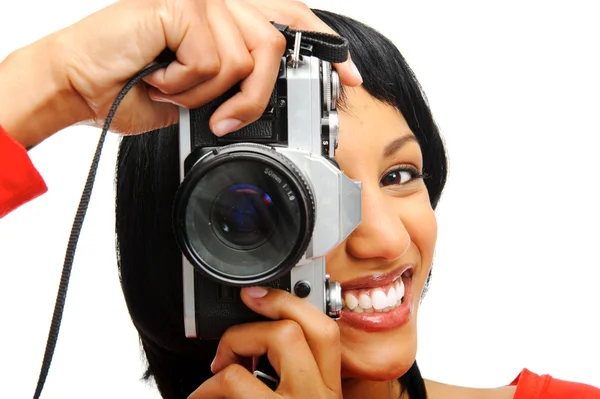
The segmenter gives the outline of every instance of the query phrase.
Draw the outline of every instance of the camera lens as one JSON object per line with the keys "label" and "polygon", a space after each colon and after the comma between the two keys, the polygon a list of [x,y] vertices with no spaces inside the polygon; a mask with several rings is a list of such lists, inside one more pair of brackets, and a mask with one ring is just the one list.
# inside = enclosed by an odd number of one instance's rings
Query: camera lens
{"label": "camera lens", "polygon": [[192,265],[206,276],[222,284],[244,286],[266,283],[277,278],[295,266],[305,252],[312,235],[314,223],[314,205],[312,191],[301,174],[286,157],[267,147],[247,144],[235,144],[222,147],[197,162],[188,172],[177,193],[174,210],[175,234],[180,248]]}
{"label": "camera lens", "polygon": [[211,215],[213,228],[218,237],[227,245],[235,249],[253,249],[262,244],[269,239],[275,230],[277,212],[275,211],[272,198],[259,187],[249,184],[237,184],[224,189],[216,198],[213,204]]}

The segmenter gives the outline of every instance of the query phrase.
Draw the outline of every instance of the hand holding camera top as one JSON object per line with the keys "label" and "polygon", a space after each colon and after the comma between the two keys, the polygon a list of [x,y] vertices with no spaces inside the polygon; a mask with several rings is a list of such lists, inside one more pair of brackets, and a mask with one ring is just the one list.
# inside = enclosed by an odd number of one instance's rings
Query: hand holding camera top
{"label": "hand holding camera top", "polygon": [[[222,337],[211,368],[215,375],[206,381],[188,397],[191,399],[225,397],[233,399],[240,398],[338,398],[342,396],[340,371],[341,353],[339,329],[335,321],[304,300],[284,291],[275,289],[250,288],[242,290],[242,299],[249,308],[275,321],[241,324],[230,327]],[[258,356],[267,354],[270,361],[281,381],[275,393],[241,364],[243,358]]]}
{"label": "hand holding camera top", "polygon": [[[217,97],[241,81],[241,92],[219,107],[209,123],[214,132],[221,135],[251,123],[261,116],[271,94],[285,45],[285,39],[272,24],[271,20],[300,29],[334,33],[304,5],[294,1],[252,0],[121,0],[72,25],[12,54],[0,67],[0,83],[5,90],[0,102],[0,124],[26,147],[34,145],[59,130],[79,122],[101,125],[118,93],[132,76],[154,61],[165,48],[172,50],[178,58],[168,66],[145,79],[148,85],[139,85],[128,94],[120,106],[111,129],[123,133],[139,133],[174,124],[178,121],[178,105],[191,108],[200,106]],[[349,60],[336,66],[342,83],[349,86],[359,85],[362,80]]]}

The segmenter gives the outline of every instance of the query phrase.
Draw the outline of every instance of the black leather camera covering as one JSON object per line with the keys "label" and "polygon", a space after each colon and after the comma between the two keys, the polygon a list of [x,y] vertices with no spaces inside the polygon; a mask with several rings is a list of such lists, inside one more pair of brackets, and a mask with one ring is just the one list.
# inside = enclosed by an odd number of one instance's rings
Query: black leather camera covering
{"label": "black leather camera covering", "polygon": [[[202,339],[218,339],[222,336],[226,329],[233,325],[256,321],[266,321],[266,318],[252,311],[244,305],[240,298],[240,288],[221,285],[203,276],[197,270],[195,273],[195,290],[196,324],[197,336]],[[280,278],[263,285],[286,290],[291,293],[291,286],[290,274],[288,273]]]}
{"label": "black leather camera covering", "polygon": [[247,126],[242,128],[223,137],[216,137],[209,128],[209,118],[219,106],[239,91],[239,85],[234,87],[220,97],[201,107],[190,111],[192,138],[192,148],[221,146],[239,142],[248,142],[264,144],[278,144],[285,145],[287,141],[287,90],[285,57],[282,59],[277,80],[269,102],[261,118]]}

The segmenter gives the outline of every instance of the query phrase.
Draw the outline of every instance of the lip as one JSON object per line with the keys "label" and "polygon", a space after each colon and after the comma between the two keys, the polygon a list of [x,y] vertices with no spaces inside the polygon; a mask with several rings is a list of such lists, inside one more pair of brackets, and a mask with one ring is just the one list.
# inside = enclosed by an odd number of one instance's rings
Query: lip
{"label": "lip", "polygon": [[[379,332],[392,330],[400,327],[409,321],[413,313],[412,284],[412,275],[407,276],[402,276],[405,288],[405,294],[402,304],[390,311],[380,313],[376,312],[366,313],[360,313],[342,310],[340,314],[340,321],[352,327],[368,332]],[[382,280],[383,284],[379,281],[377,286],[385,285],[387,280]],[[392,277],[389,283],[395,279]],[[363,284],[360,288],[366,288]],[[397,276],[402,275],[400,272]],[[408,269],[401,269],[405,271]]]}
{"label": "lip", "polygon": [[413,265],[403,265],[389,272],[383,273],[375,273],[344,282],[340,283],[342,290],[350,290],[374,288],[388,285],[397,279],[404,273],[408,271],[407,275],[412,276]]}

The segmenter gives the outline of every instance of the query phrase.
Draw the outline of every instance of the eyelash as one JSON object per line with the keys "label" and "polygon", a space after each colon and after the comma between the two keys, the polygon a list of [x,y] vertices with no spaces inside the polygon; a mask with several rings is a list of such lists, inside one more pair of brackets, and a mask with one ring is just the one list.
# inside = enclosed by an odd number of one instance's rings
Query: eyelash
{"label": "eyelash", "polygon": [[[385,179],[392,174],[396,174],[399,175],[403,172],[409,172],[411,176],[409,180],[405,182],[399,183],[391,183],[387,185],[393,184],[400,185],[404,185],[409,183],[417,179],[420,179],[424,177],[424,175],[420,173],[416,168],[411,166],[405,165],[406,166],[401,166],[388,171],[386,173],[382,178],[380,182],[380,187],[385,187],[386,185],[384,182]],[[394,181],[398,179],[395,177]]]}

